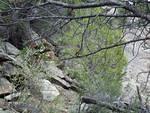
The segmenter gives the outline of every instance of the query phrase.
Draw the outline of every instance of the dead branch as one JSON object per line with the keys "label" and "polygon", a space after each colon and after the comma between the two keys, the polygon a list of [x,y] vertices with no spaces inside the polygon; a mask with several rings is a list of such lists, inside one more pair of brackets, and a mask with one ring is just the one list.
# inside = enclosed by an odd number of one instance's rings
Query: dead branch
{"label": "dead branch", "polygon": [[104,102],[97,101],[96,99],[89,97],[83,96],[81,99],[81,103],[92,104],[96,104],[101,107],[104,107],[110,110],[119,112],[126,113],[126,110],[124,109],[119,108],[111,104]]}

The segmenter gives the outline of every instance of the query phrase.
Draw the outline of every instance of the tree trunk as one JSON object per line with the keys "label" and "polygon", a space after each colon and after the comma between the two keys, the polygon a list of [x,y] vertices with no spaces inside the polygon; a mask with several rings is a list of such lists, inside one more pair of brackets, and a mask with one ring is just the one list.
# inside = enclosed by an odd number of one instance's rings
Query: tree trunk
{"label": "tree trunk", "polygon": [[13,44],[13,45],[19,49],[22,49],[24,47],[24,43],[29,40],[31,39],[31,37],[30,24],[26,22],[22,22],[24,23],[19,23],[12,26],[8,29],[9,31],[9,40],[8,41]]}
{"label": "tree trunk", "polygon": [[[11,25],[8,29],[8,37],[9,35],[8,41],[18,48],[18,49],[22,49],[24,47],[24,43],[29,40],[31,39],[31,33],[30,22],[18,22],[18,23]],[[20,12],[19,11],[15,11],[13,12],[12,12],[10,16],[10,20],[8,21],[16,22],[18,21],[20,14],[19,16]]]}

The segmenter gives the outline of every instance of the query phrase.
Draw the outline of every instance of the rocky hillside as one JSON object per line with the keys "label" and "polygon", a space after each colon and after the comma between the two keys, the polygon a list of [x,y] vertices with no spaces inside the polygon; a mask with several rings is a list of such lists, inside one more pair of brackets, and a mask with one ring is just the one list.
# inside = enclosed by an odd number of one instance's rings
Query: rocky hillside
{"label": "rocky hillside", "polygon": [[76,92],[78,91],[79,87],[78,83],[74,80],[65,75],[63,71],[62,70],[58,68],[60,63],[59,64],[58,60],[56,56],[51,57],[47,56],[54,51],[49,51],[45,53],[41,54],[43,50],[36,49],[38,50],[32,49],[23,50],[21,51],[19,50],[8,42],[2,42],[0,48],[0,103],[0,113],[55,113],[70,113],[71,108],[77,101],[78,95]]}

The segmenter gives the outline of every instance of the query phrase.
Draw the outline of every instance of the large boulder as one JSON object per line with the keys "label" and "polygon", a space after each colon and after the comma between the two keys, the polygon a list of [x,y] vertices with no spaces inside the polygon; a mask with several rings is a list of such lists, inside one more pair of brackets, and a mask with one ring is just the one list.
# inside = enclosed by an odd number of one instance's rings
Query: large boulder
{"label": "large boulder", "polygon": [[43,100],[50,101],[54,101],[52,100],[56,99],[57,96],[60,95],[60,94],[56,87],[47,80],[45,79],[41,80],[39,82],[40,88],[41,86],[40,91],[43,97]]}
{"label": "large boulder", "polygon": [[60,78],[56,76],[52,76],[50,80],[51,80],[52,83],[59,85],[66,89],[67,89],[71,88],[71,84],[66,81],[65,80]]}
{"label": "large boulder", "polygon": [[50,102],[54,100],[55,98],[56,100],[56,97],[60,94],[56,87],[49,81],[45,79],[41,79],[39,80],[35,79],[32,81],[30,81],[29,85],[30,83],[29,89],[31,93],[33,96],[34,97],[40,100],[50,101]]}
{"label": "large boulder", "polygon": [[15,59],[9,55],[5,53],[1,52],[0,53],[0,63],[2,63],[8,61],[12,61],[16,62],[16,59]]}
{"label": "large boulder", "polygon": [[2,96],[13,92],[14,91],[14,87],[13,84],[11,84],[8,80],[4,78],[0,78],[0,96]]}
{"label": "large boulder", "polygon": [[15,47],[15,46],[8,42],[1,42],[0,47],[0,52],[3,53],[7,54],[13,57],[15,57],[19,55],[20,51],[20,50]]}
{"label": "large boulder", "polygon": [[[2,110],[3,109],[7,109],[8,108],[8,104],[7,103],[4,99],[0,99],[0,109]],[[1,113],[1,112],[0,111],[0,113]]]}
{"label": "large boulder", "polygon": [[9,101],[16,100],[20,95],[21,97],[21,93],[19,92],[17,93],[13,93],[4,97],[5,100]]}
{"label": "large boulder", "polygon": [[64,88],[67,89],[71,89],[75,91],[77,91],[79,87],[78,85],[79,85],[78,83],[69,77],[64,74],[62,70],[57,67],[56,65],[51,62],[47,61],[46,61],[42,63],[42,67],[46,74],[41,77],[44,77],[49,80],[53,83],[59,85]]}
{"label": "large boulder", "polygon": [[16,67],[12,64],[8,62],[4,62],[6,63],[3,63],[3,65],[1,69],[1,71],[3,75],[3,76],[7,77],[11,77],[12,75],[16,75],[18,72]]}
{"label": "large boulder", "polygon": [[17,113],[9,110],[6,110],[0,109],[0,113]]}
{"label": "large boulder", "polygon": [[5,42],[5,50],[7,54],[16,56],[19,55],[20,51],[14,46],[8,42]]}
{"label": "large boulder", "polygon": [[48,61],[46,61],[42,63],[42,66],[45,71],[47,74],[48,75],[52,77],[53,76],[61,78],[64,78],[65,77],[62,71],[61,69],[60,71],[60,69],[56,67],[56,65]]}
{"label": "large boulder", "polygon": [[31,104],[26,103],[12,102],[8,104],[10,105],[9,106],[15,110],[16,111],[20,113],[43,113],[41,109],[36,107]]}

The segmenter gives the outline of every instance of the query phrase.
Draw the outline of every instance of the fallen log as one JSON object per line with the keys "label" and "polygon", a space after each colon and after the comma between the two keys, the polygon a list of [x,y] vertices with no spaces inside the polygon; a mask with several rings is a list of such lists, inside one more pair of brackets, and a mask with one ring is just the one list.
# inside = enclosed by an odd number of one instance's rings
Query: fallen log
{"label": "fallen log", "polygon": [[98,105],[98,106],[107,108],[108,109],[116,112],[127,113],[127,110],[122,108],[116,107],[115,105],[108,103],[99,101],[94,98],[85,96],[81,97],[81,103],[92,104]]}

